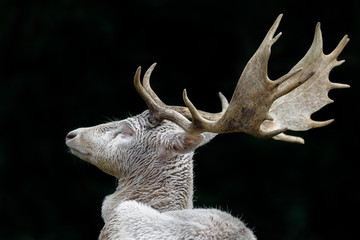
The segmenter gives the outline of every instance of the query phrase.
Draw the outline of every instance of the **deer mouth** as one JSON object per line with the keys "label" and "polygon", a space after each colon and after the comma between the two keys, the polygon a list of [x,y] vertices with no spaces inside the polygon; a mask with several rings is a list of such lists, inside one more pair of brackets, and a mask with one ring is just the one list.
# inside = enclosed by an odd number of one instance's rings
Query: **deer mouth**
{"label": "deer mouth", "polygon": [[89,152],[84,149],[77,147],[75,141],[68,139],[66,142],[66,144],[69,148],[70,152],[74,155],[80,158],[81,159],[85,160],[89,158],[90,154]]}
{"label": "deer mouth", "polygon": [[70,148],[70,152],[74,155],[80,158],[80,159],[87,160],[89,157],[90,155],[91,154],[82,150],[79,150],[69,147]]}

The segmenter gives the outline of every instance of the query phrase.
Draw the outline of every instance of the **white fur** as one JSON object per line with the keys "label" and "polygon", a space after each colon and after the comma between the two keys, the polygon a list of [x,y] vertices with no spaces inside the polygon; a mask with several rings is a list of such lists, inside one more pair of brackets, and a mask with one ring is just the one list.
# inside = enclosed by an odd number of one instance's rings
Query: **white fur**
{"label": "white fur", "polygon": [[106,223],[100,235],[99,239],[104,240],[122,239],[123,240],[146,240],[150,239],[155,240],[165,239],[170,240],[190,239],[197,240],[203,240],[218,239],[224,240],[228,239],[235,240],[252,240],[256,238],[251,231],[238,219],[233,217],[229,214],[215,209],[193,209],[170,211],[162,213],[150,207],[135,201],[127,201],[118,205],[111,217]]}
{"label": "white fur", "polygon": [[149,122],[149,112],[145,110],[142,114],[120,121],[116,121],[88,128],[80,128],[71,132],[67,135],[66,144],[74,155],[96,166],[105,172],[118,178],[118,186],[115,192],[105,198],[102,208],[102,217],[106,223],[99,239],[238,239],[255,239],[250,230],[246,228],[242,222],[226,213],[213,209],[192,209],[193,187],[193,165],[192,158],[195,149],[211,140],[217,134],[209,133],[204,133],[197,135],[189,135],[174,123],[165,121],[155,126]]}

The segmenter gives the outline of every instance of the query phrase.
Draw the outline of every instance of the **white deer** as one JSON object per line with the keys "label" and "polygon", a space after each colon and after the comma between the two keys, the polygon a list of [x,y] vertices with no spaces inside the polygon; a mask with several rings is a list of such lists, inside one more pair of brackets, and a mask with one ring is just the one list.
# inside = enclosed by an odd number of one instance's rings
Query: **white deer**
{"label": "white deer", "polygon": [[219,93],[223,110],[219,113],[209,113],[197,110],[188,98],[185,89],[182,97],[187,107],[171,106],[165,105],[150,88],[149,80],[155,64],[148,69],[141,84],[139,67],[135,75],[135,87],[147,104],[149,109],[138,115],[121,121],[116,121],[88,128],[80,128],[69,133],[66,137],[66,143],[72,153],[118,179],[118,186],[115,192],[105,198],[102,208],[102,214],[105,224],[98,239],[104,240],[123,239],[228,239],[251,240],[256,239],[251,230],[245,226],[243,222],[227,213],[214,209],[193,209],[193,153],[196,148],[206,143],[220,133],[243,132],[261,138],[272,137],[277,140],[304,143],[302,138],[283,134],[287,130],[302,131],[330,124],[332,120],[319,122],[311,120],[310,115],[332,101],[327,95],[329,90],[336,88],[345,88],[349,85],[329,82],[328,76],[332,68],[343,63],[336,59],[350,39],[345,35],[333,52],[328,55],[324,54],[322,48],[322,37],[319,23],[316,27],[313,43],[304,57],[287,74],[272,82],[267,75],[267,68],[271,47],[282,33],[273,37],[283,15],[279,15],[258,49],[246,66],[238,82],[230,103]]}

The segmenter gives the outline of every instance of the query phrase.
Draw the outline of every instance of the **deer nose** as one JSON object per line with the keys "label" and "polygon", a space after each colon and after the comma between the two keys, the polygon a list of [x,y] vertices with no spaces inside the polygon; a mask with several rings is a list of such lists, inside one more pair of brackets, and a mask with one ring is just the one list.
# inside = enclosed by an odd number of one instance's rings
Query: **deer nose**
{"label": "deer nose", "polygon": [[65,141],[66,139],[66,142],[76,137],[77,136],[77,132],[76,131],[73,131],[69,132],[66,136]]}

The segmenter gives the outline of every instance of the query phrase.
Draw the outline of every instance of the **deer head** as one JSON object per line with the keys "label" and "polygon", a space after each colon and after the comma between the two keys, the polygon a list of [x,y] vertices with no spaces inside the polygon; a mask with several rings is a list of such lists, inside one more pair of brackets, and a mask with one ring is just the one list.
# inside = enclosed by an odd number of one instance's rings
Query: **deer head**
{"label": "deer head", "polygon": [[140,169],[146,171],[146,168],[141,166],[146,165],[151,166],[159,159],[168,159],[178,155],[191,155],[196,148],[210,141],[216,134],[210,133],[205,133],[197,135],[192,135],[188,134],[175,124],[169,121],[165,121],[155,126],[148,121],[151,119],[149,111],[145,111],[141,114],[124,120],[110,122],[92,127],[75,129],[66,135],[66,143],[70,148],[71,153],[80,158],[96,166],[105,172],[118,178],[125,175],[130,177],[134,174],[139,174]]}

